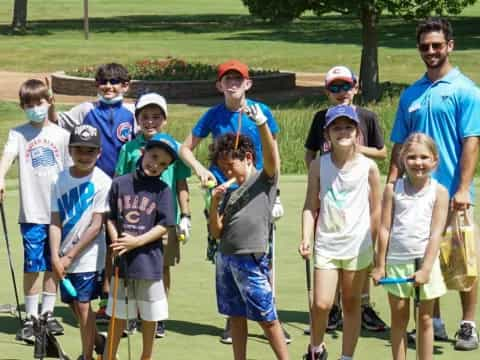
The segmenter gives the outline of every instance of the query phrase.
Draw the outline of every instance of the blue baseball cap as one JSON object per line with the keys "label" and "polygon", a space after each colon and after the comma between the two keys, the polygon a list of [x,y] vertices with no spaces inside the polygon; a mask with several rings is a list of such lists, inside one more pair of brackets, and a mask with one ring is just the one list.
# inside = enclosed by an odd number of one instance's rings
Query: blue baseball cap
{"label": "blue baseball cap", "polygon": [[145,149],[147,151],[154,147],[159,147],[165,150],[172,156],[173,160],[179,159],[178,158],[179,145],[174,138],[167,134],[161,133],[157,133],[150,139],[146,142]]}
{"label": "blue baseball cap", "polygon": [[353,121],[358,125],[359,123],[359,119],[356,111],[352,106],[348,105],[337,105],[339,106],[335,106],[328,109],[325,118],[326,120],[324,125],[324,129],[328,127],[334,120],[338,118],[345,117]]}

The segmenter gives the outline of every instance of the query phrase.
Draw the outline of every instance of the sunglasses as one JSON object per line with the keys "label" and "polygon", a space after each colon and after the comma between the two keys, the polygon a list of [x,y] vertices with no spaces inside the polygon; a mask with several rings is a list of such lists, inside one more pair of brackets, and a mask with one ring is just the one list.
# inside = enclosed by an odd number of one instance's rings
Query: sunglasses
{"label": "sunglasses", "polygon": [[96,81],[101,85],[108,85],[106,84],[110,83],[110,85],[117,85],[122,83],[124,82],[120,79],[116,78],[111,78],[113,79],[101,79]]}
{"label": "sunglasses", "polygon": [[435,42],[431,43],[422,43],[418,44],[418,49],[422,52],[426,52],[430,50],[431,47],[434,51],[442,50],[441,49],[443,48],[446,43],[447,42]]}
{"label": "sunglasses", "polygon": [[342,91],[346,92],[350,91],[353,87],[353,84],[349,83],[344,83],[340,84],[334,84],[330,85],[327,87],[328,91],[329,91],[334,94],[339,93]]}

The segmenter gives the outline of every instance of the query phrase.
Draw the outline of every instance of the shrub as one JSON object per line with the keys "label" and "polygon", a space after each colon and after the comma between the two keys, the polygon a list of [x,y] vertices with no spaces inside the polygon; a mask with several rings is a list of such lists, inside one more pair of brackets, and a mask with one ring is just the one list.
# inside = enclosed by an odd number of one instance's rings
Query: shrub
{"label": "shrub", "polygon": [[[169,57],[165,59],[145,59],[137,61],[135,63],[125,65],[129,72],[131,78],[138,80],[162,80],[166,81],[177,80],[215,80],[217,73],[217,65],[208,64],[204,64],[196,62],[189,63],[183,60]],[[94,78],[97,66],[86,66],[84,67],[75,69],[67,72],[68,75]],[[280,72],[277,70],[265,70],[251,69],[250,75],[255,76]]]}

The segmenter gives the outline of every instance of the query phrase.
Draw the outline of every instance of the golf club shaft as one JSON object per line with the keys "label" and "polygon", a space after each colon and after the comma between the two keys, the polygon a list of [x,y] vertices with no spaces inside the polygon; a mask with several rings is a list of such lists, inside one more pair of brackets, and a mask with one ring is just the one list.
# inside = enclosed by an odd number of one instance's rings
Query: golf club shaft
{"label": "golf club shaft", "polygon": [[118,290],[119,272],[118,265],[114,263],[114,278],[112,304],[112,311],[109,325],[108,334],[107,338],[109,347],[108,350],[108,359],[112,359],[113,351],[113,338],[115,329],[116,311],[116,306]]}
{"label": "golf club shaft", "polygon": [[13,262],[12,257],[8,235],[6,220],[3,202],[0,202],[0,210],[5,240],[6,241],[7,253],[11,274],[14,290],[17,307],[18,317],[21,327],[23,326],[21,312],[20,308],[20,304],[17,287],[15,275]]}
{"label": "golf club shaft", "polygon": [[[415,298],[414,303],[415,305],[416,323],[417,332],[416,337],[416,358],[417,360],[420,358],[419,353],[419,345],[420,331],[419,316],[420,294],[420,286],[416,286],[415,289]],[[415,268],[415,272],[417,272],[421,267],[422,263],[422,259],[420,258],[416,258],[414,264]]]}

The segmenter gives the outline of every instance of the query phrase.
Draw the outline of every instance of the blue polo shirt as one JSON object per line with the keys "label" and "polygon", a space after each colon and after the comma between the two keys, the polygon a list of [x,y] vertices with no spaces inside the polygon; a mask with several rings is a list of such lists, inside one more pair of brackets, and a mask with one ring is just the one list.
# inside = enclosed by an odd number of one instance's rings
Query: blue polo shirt
{"label": "blue polo shirt", "polygon": [[[240,112],[228,110],[224,102],[211,108],[202,116],[192,130],[193,136],[200,138],[205,138],[211,134],[214,139],[227,133],[236,133],[240,123],[240,133],[251,138],[255,149],[256,159],[256,169],[263,169],[262,145],[259,132],[255,123],[246,114],[242,112],[241,122],[239,119]],[[262,103],[247,99],[246,102],[247,106],[258,104],[267,118],[267,123],[273,136],[278,133],[279,128],[268,106]],[[222,183],[224,178],[217,168],[219,173],[215,172],[218,181]]]}
{"label": "blue polo shirt", "polygon": [[[440,154],[439,165],[432,175],[436,180],[447,188],[451,198],[456,193],[459,184],[460,162],[462,151],[462,143],[464,138],[475,136],[480,136],[480,91],[474,82],[460,72],[458,68],[454,68],[442,78],[433,82],[425,75],[404,91],[401,97],[391,135],[391,141],[401,145],[412,132],[421,132],[427,134],[435,140]],[[471,192],[473,198],[473,186]]]}

